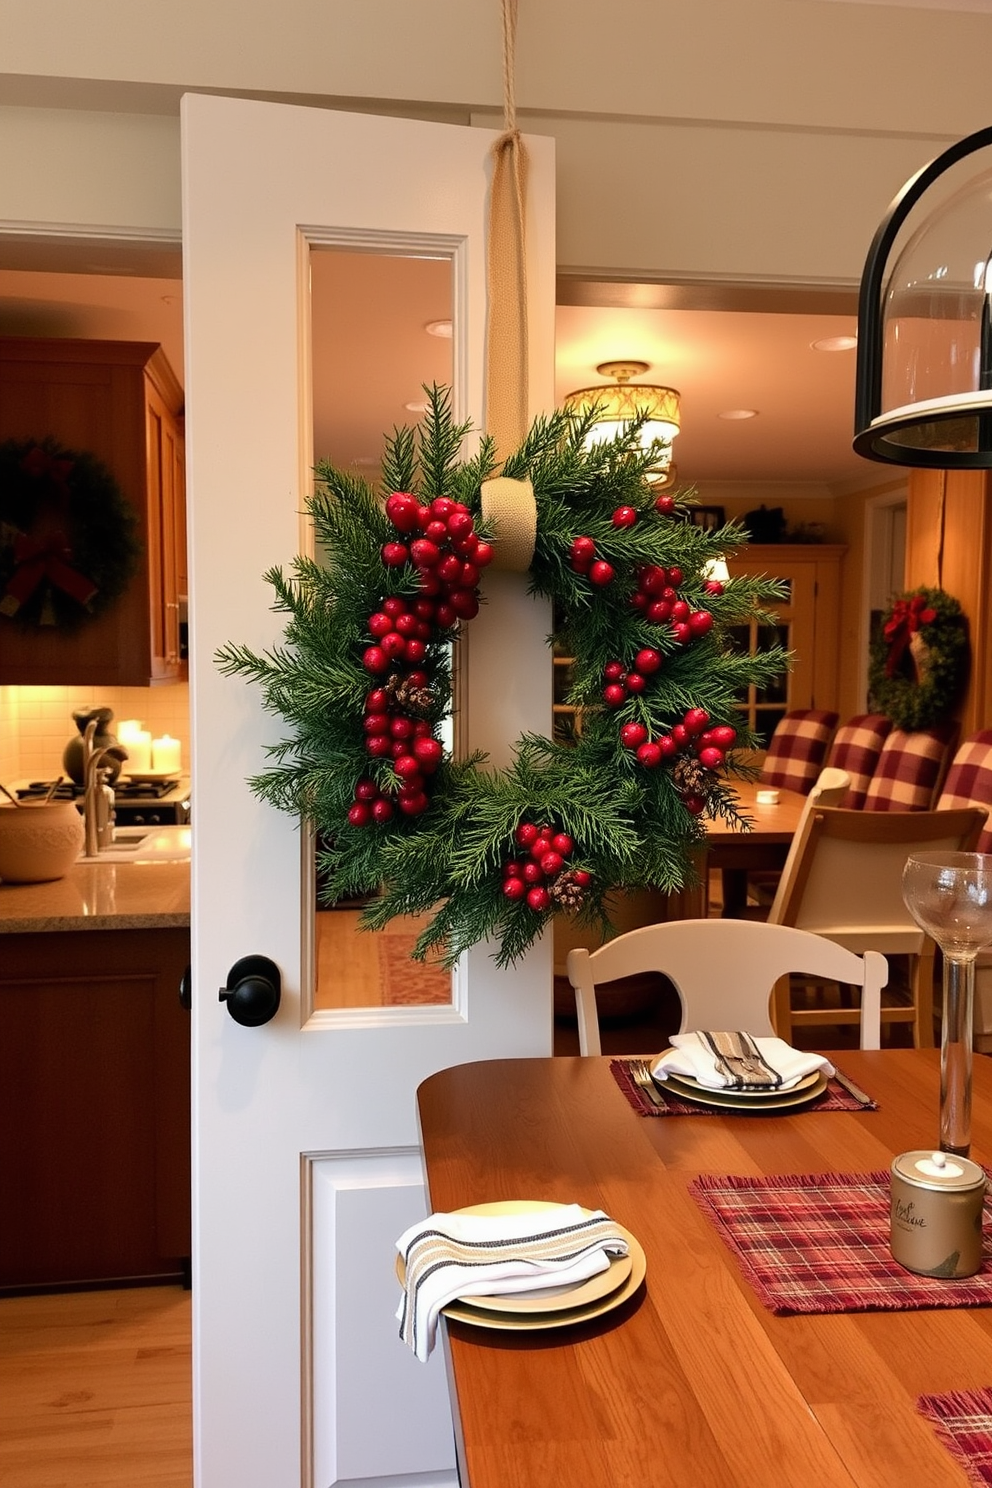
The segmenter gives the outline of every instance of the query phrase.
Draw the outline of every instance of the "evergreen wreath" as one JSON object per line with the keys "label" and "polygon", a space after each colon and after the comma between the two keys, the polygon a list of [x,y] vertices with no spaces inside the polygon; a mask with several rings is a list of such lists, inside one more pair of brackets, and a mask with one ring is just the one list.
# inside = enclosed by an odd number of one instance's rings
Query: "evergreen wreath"
{"label": "evergreen wreath", "polygon": [[100,614],[120,597],[135,571],[140,548],[136,535],[137,516],[106,466],[90,453],[70,450],[51,439],[10,441],[0,444],[0,616],[26,628],[52,626],[72,630]]}
{"label": "evergreen wreath", "polygon": [[969,660],[967,622],[959,602],[942,589],[922,587],[897,596],[871,645],[869,675],[870,707],[890,717],[896,727],[908,731],[930,728],[948,718],[957,702],[967,679]]}
{"label": "evergreen wreath", "polygon": [[530,592],[553,599],[557,626],[550,640],[575,660],[568,702],[582,710],[581,734],[569,743],[526,734],[507,769],[484,769],[485,756],[452,757],[440,740],[452,693],[452,641],[479,610],[479,577],[500,538],[482,520],[480,487],[498,468],[493,440],[484,435],[474,459],[459,459],[468,426],[453,423],[447,390],[434,388],[421,426],[395,430],[385,447],[382,496],[355,474],[319,464],[317,490],[308,503],[323,561],[298,556],[288,577],[278,567],[265,574],[287,619],[284,645],[261,655],[230,642],[216,654],[221,670],[259,684],[265,707],[285,720],[290,736],[269,748],[272,764],[249,782],[257,795],[316,828],[326,900],[373,894],[361,924],[375,930],[397,915],[431,914],[412,954],[453,963],[466,948],[492,937],[500,967],[516,961],[557,912],[611,929],[603,898],[615,888],[641,886],[672,892],[692,878],[691,851],[704,837],[703,815],[741,822],[727,774],[750,775],[738,754],[757,746],[734,705],[749,685],[766,686],[788,663],[781,647],[751,656],[728,643],[727,627],[750,625],[758,601],[780,596],[782,587],[768,579],[736,578],[725,585],[706,577],[705,566],[748,540],[736,524],[708,533],[687,520],[692,497],[654,496],[646,477],[659,451],[639,447],[639,420],[612,442],[583,447],[595,415],[555,414],[536,420],[522,446],[502,466],[502,476],[532,482],[537,508],[536,546],[530,568]]}

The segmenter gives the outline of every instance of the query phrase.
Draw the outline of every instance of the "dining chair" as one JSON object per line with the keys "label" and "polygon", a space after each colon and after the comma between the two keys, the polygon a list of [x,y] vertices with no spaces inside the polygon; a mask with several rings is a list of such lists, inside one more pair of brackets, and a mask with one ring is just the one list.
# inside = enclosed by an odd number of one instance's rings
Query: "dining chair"
{"label": "dining chair", "polygon": [[[939,797],[938,809],[951,809],[971,805],[988,813],[992,812],[992,730],[983,730],[971,735],[963,741],[956,752]],[[974,1023],[974,1044],[978,1051],[992,1054],[992,951],[983,951],[976,957]],[[985,824],[974,850],[986,854],[992,853],[992,818],[987,815]]]}
{"label": "dining chair", "polygon": [[764,785],[786,789],[805,794],[812,788],[823,765],[839,717],[838,713],[814,709],[806,709],[787,712],[773,731],[760,772],[760,780]]}
{"label": "dining chair", "polygon": [[973,806],[986,812],[987,819],[974,850],[985,854],[992,853],[992,823],[987,816],[992,810],[992,729],[977,732],[964,740],[955,754],[937,802],[938,809],[951,809]]}
{"label": "dining chair", "polygon": [[858,809],[863,806],[870,782],[875,772],[883,744],[892,727],[891,719],[881,714],[864,714],[854,716],[838,728],[831,744],[826,760],[826,766],[846,770],[852,780],[845,798],[835,803],[849,809]]}
{"label": "dining chair", "polygon": [[649,972],[661,973],[674,984],[682,1007],[680,1032],[707,1029],[717,1031],[743,1030],[759,1037],[776,1033],[771,1010],[773,991],[780,979],[792,973],[823,977],[861,988],[861,1048],[879,1048],[881,990],[887,980],[886,957],[872,950],[861,956],[825,938],[786,926],[731,919],[696,919],[666,922],[642,927],[615,938],[595,951],[576,947],[567,957],[567,974],[576,996],[580,1055],[597,1055],[602,1053],[595,987],[619,978]]}
{"label": "dining chair", "polygon": [[868,787],[863,805],[863,810],[878,812],[931,810],[935,804],[959,733],[957,723],[946,723],[926,730],[910,731],[892,729],[883,742],[876,768]]}
{"label": "dining chair", "polygon": [[806,799],[782,868],[777,871],[766,869],[750,871],[744,870],[746,877],[746,898],[758,901],[747,902],[735,917],[766,920],[783,874],[787,870],[809,812],[817,805],[826,806],[839,806],[850,793],[851,777],[846,770],[827,766],[820,773]]}
{"label": "dining chair", "polygon": [[[915,852],[971,850],[985,822],[985,813],[973,807],[953,810],[872,812],[818,806],[811,810],[798,832],[769,915],[769,923],[803,928],[856,952],[876,951],[908,957],[909,1004],[881,1008],[882,1024],[911,1023],[915,1046],[930,1046],[934,1043],[933,1010],[934,943],[916,925],[902,899],[902,873],[907,858]],[[796,1024],[833,1025],[859,1022],[860,1014],[855,1007],[839,1006],[794,1007],[790,988],[783,983],[776,990],[775,1024],[781,1037],[789,1040]]]}

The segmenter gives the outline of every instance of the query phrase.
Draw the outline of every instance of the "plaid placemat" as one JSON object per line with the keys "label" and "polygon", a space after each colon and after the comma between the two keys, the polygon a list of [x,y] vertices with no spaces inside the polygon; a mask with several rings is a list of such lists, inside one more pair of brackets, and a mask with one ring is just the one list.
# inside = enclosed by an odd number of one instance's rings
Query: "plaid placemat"
{"label": "plaid placemat", "polygon": [[919,1397],[917,1408],[934,1426],[938,1437],[961,1464],[971,1481],[980,1485],[992,1485],[992,1389],[982,1389]]}
{"label": "plaid placemat", "polygon": [[990,1202],[987,1196],[985,1250],[981,1272],[971,1278],[947,1279],[919,1276],[902,1268],[889,1251],[890,1175],[886,1170],[864,1174],[787,1175],[782,1177],[702,1176],[690,1184],[690,1192],[717,1227],[761,1301],[775,1313],[817,1313],[992,1305],[992,1236],[988,1228]]}
{"label": "plaid placemat", "polygon": [[[665,1088],[661,1091],[665,1099],[665,1109],[657,1108],[633,1080],[627,1060],[615,1059],[610,1062],[610,1070],[616,1082],[632,1107],[640,1114],[646,1116],[690,1116],[738,1114],[748,1116],[762,1114],[757,1110],[741,1110],[703,1106],[681,1098]],[[876,1102],[863,1100],[855,1096],[835,1079],[831,1079],[825,1092],[809,1104],[800,1106],[789,1114],[800,1114],[806,1111],[853,1111],[878,1109]],[[765,1113],[770,1116],[781,1115],[779,1111]]]}

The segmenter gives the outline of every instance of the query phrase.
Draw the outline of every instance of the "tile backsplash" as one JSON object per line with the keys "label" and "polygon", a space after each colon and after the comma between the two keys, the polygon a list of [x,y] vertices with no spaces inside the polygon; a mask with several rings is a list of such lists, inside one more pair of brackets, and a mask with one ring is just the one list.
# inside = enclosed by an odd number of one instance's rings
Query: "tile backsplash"
{"label": "tile backsplash", "polygon": [[52,779],[60,773],[63,748],[76,729],[71,713],[78,709],[107,706],[113,710],[112,732],[122,719],[138,719],[156,738],[167,734],[181,742],[183,773],[189,772],[189,697],[186,683],[151,688],[129,687],[80,688],[71,686],[0,686],[0,779],[6,783],[21,779]]}

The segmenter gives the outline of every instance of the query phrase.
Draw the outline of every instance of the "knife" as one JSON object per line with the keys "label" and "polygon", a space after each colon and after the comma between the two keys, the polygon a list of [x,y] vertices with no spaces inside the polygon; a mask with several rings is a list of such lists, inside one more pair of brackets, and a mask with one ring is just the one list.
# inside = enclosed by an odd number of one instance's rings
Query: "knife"
{"label": "knife", "polygon": [[870,1106],[875,1106],[874,1100],[848,1077],[835,1067],[834,1077],[841,1086],[847,1090],[850,1095],[863,1104]]}

